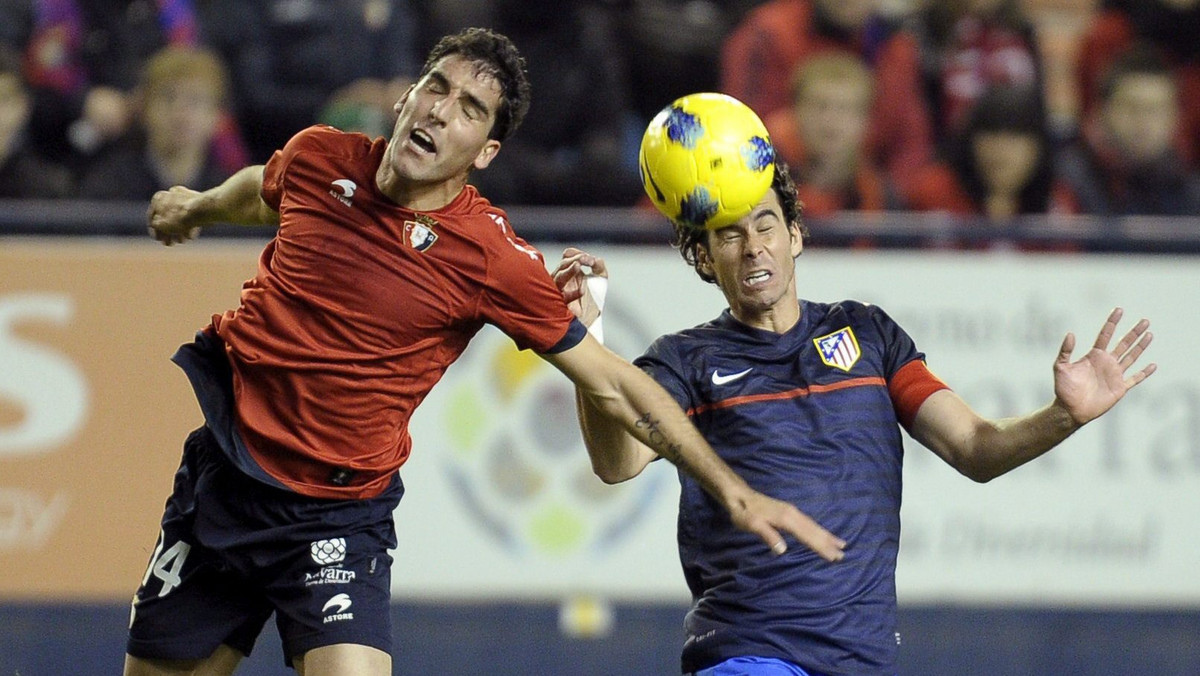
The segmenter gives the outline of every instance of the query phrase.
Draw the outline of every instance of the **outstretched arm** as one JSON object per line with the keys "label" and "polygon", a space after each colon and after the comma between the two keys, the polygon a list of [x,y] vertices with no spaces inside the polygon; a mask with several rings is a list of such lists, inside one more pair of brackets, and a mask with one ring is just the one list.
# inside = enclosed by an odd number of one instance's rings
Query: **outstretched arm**
{"label": "outstretched arm", "polygon": [[939,391],[929,397],[921,407],[912,425],[911,435],[963,474],[982,483],[1001,475],[1047,452],[1085,424],[1107,412],[1131,389],[1153,374],[1157,367],[1154,363],[1127,375],[1152,340],[1148,320],[1140,320],[1110,352],[1109,346],[1123,313],[1119,307],[1110,314],[1090,350],[1077,361],[1070,361],[1076,343],[1074,334],[1067,333],[1054,363],[1054,400],[1039,410],[1018,418],[991,420],[980,417],[960,397],[948,390]]}
{"label": "outstretched arm", "polygon": [[150,236],[168,246],[195,238],[203,227],[216,223],[225,223],[245,225],[258,225],[279,224],[279,214],[263,201],[260,194],[264,168],[261,164],[241,169],[220,185],[202,192],[179,186],[158,192],[152,197],[147,216]]}
{"label": "outstretched arm", "polygon": [[[678,404],[652,378],[599,344],[591,335],[577,346],[559,355],[545,356],[575,383],[581,431],[596,474],[610,484],[636,477],[655,457],[661,456],[691,475],[728,510],[735,525],[762,538],[779,555],[788,548],[778,530],[786,531],[828,561],[841,560],[845,544],[789,503],[772,499],[751,489],[713,450],[679,408]],[[599,317],[599,310],[589,292],[582,267],[590,268],[594,275],[608,276],[603,260],[575,249],[567,249],[554,277],[573,311],[588,324]]]}

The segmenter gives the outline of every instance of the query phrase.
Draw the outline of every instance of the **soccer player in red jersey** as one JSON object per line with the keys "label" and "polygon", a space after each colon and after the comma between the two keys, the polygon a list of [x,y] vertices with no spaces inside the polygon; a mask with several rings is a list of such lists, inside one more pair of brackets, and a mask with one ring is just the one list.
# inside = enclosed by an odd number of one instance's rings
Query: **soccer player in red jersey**
{"label": "soccer player in red jersey", "polygon": [[168,246],[188,240],[212,223],[278,224],[278,232],[262,253],[257,275],[244,284],[239,308],[213,316],[211,324],[172,358],[189,375],[206,420],[188,439],[153,557],[134,601],[125,670],[128,676],[175,673],[229,674],[248,652],[268,617],[274,612],[288,662],[301,674],[390,674],[390,554],[397,542],[391,515],[404,491],[397,471],[411,452],[407,423],[412,412],[484,323],[491,323],[562,371],[619,426],[694,477],[727,510],[732,521],[782,554],[786,533],[829,560],[839,559],[844,544],[789,504],[755,492],[717,457],[670,397],[646,375],[600,345],[569,311],[540,254],[515,234],[505,215],[466,184],[469,172],[486,168],[527,111],[529,92],[520,55],[507,38],[487,30],[473,29],[442,39],[430,53],[418,81],[399,99],[393,136],[387,141],[318,126],[301,131],[264,166],[247,167],[217,188],[200,193],[178,186],[153,196],[148,215],[150,234]]}
{"label": "soccer player in red jersey", "polygon": [[[659,338],[634,363],[648,371],[682,406],[719,455],[756,489],[786,499],[851,544],[836,567],[799,547],[780,557],[767,557],[720,513],[720,509],[689,476],[681,474],[678,540],[682,568],[695,603],[686,617],[681,669],[692,676],[895,676],[898,672],[895,571],[899,545],[902,449],[901,427],[964,475],[981,482],[997,477],[1043,454],[1107,410],[1157,369],[1153,364],[1131,371],[1152,338],[1143,319],[1110,348],[1122,311],[1113,310],[1086,355],[1071,362],[1076,337],[1068,333],[1053,364],[1053,400],[1028,415],[1002,420],[984,420],[929,370],[910,336],[879,307],[849,300],[826,304],[798,298],[794,267],[805,236],[795,187],[784,164],[778,163],[772,188],[751,213],[732,226],[709,232],[676,225],[676,245],[701,278],[720,287],[729,307],[713,321]],[[638,475],[657,454],[599,412],[602,402],[581,389],[578,398],[585,440],[597,474],[613,483]],[[599,313],[581,276],[584,266],[606,277],[604,260],[570,248],[554,274],[573,310],[590,323]]]}

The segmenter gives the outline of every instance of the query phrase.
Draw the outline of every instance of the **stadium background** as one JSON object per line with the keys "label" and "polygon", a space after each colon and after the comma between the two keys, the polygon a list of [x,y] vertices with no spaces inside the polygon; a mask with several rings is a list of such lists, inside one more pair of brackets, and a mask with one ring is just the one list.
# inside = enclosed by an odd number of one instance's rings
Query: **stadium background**
{"label": "stadium background", "polygon": [[[1200,365],[1193,357],[1194,336],[1200,333],[1196,219],[1097,222],[1084,219],[1026,221],[986,253],[884,246],[856,251],[835,246],[863,225],[847,219],[810,224],[817,236],[797,268],[802,296],[820,300],[854,297],[879,303],[910,330],[935,369],[986,415],[1004,415],[1041,405],[1049,395],[1049,365],[1066,330],[1090,337],[1114,304],[1153,320],[1160,373],[1105,419],[1072,438],[1058,451],[988,485],[973,485],[910,442],[905,475],[904,538],[899,574],[903,674],[1195,675],[1200,672],[1200,553],[1194,516],[1200,512]],[[143,573],[183,437],[200,417],[184,379],[166,357],[213,313],[233,303],[268,233],[221,232],[182,248],[163,249],[143,236],[140,204],[17,204],[0,214],[0,500],[0,675],[117,674],[130,595]],[[671,467],[658,466],[623,486],[607,487],[589,475],[565,381],[497,333],[484,332],[414,418],[415,453],[403,472],[409,490],[397,513],[400,542],[394,576],[397,674],[674,674],[687,602],[673,541],[676,483]],[[514,208],[512,216],[553,261],[565,243],[588,242],[614,269],[606,331],[613,348],[632,358],[660,333],[710,318],[724,305],[716,289],[702,285],[664,242],[665,224],[638,211]],[[1020,238],[1078,238],[1104,254],[1024,254],[1012,250]],[[967,224],[897,216],[872,231],[949,237]],[[239,674],[283,674],[275,630],[269,628]]]}
{"label": "stadium background", "polygon": [[[1049,395],[1049,365],[1063,333],[1073,329],[1087,342],[1113,304],[1154,320],[1153,356],[1162,370],[1117,410],[1041,460],[983,487],[957,476],[911,443],[905,469],[904,537],[899,572],[902,676],[1200,675],[1200,547],[1195,519],[1200,507],[1200,367],[1192,352],[1200,326],[1200,218],[1026,218],[988,227],[935,215],[888,214],[813,221],[813,241],[798,267],[801,295],[820,300],[855,297],[880,303],[911,332],[935,369],[986,415],[1003,415],[1041,405]],[[163,250],[144,237],[144,203],[0,201],[0,676],[119,674],[131,593],[143,574],[184,435],[201,419],[184,379],[166,358],[212,314],[231,305],[268,234],[221,229],[186,247]],[[399,508],[394,617],[398,674],[620,676],[676,673],[687,597],[674,550],[675,477],[659,464],[628,485],[607,488],[589,475],[564,380],[490,331],[455,366],[414,418],[415,454],[403,471],[409,492]],[[553,261],[565,244],[584,244],[609,258],[615,274],[606,326],[613,348],[632,358],[656,335],[707,319],[722,307],[717,290],[703,286],[666,245],[663,221],[642,209],[510,208],[517,229]],[[703,75],[697,56],[716,62],[715,34],[673,2],[603,3],[641,8],[626,27],[644,47],[632,66],[653,112],[671,87],[710,88],[709,79],[663,82],[659,71]],[[1052,119],[1077,115],[1071,63],[1089,8],[1116,3],[1087,0],[1030,0],[1045,62],[1045,92]],[[238,673],[257,676],[286,673],[272,627]],[[457,17],[484,13],[481,0],[415,3],[445,8]],[[1020,254],[1023,248],[1087,251],[1068,254]],[[880,6],[913,5],[905,0],[880,0]]]}

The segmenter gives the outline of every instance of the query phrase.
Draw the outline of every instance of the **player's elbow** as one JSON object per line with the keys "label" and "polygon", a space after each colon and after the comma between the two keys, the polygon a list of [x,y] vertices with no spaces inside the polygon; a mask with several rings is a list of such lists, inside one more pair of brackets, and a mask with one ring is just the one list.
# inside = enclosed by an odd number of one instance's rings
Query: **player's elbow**
{"label": "player's elbow", "polygon": [[593,463],[593,471],[598,478],[606,484],[611,485],[622,483],[630,479],[636,475],[605,466],[601,466]]}
{"label": "player's elbow", "polygon": [[977,483],[984,484],[989,482],[1001,475],[1001,472],[996,471],[992,468],[973,464],[969,464],[962,466],[956,468],[964,476]]}
{"label": "player's elbow", "polygon": [[949,464],[962,475],[977,483],[985,484],[1003,474],[1004,470],[994,462],[990,462],[986,454],[961,452],[952,456],[949,460]]}
{"label": "player's elbow", "polygon": [[597,457],[593,453],[592,458],[592,468],[595,475],[606,484],[613,485],[627,481],[640,474],[640,468],[635,468],[627,463],[615,462]]}
{"label": "player's elbow", "polygon": [[986,469],[969,451],[965,446],[945,443],[936,443],[928,445],[944,462],[961,475],[977,483],[985,483],[991,479]]}
{"label": "player's elbow", "polygon": [[621,483],[638,476],[648,463],[642,459],[637,451],[626,446],[622,446],[620,442],[615,443],[601,447],[593,443],[588,445],[589,456],[594,474],[603,482],[610,485]]}

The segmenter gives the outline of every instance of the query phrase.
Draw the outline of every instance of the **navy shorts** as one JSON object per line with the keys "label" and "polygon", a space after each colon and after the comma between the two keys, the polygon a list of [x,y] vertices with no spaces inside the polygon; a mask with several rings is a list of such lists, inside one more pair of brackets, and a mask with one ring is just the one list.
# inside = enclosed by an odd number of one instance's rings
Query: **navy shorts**
{"label": "navy shorts", "polygon": [[390,590],[391,555],[396,539],[392,514],[404,490],[398,476],[381,496],[365,500],[334,500],[311,498],[267,485],[242,473],[226,458],[208,427],[199,428],[188,437],[162,521],[162,530],[132,608],[127,652],[137,658],[191,660],[206,658],[222,643],[248,655],[267,620],[274,612],[287,663],[312,649],[340,643],[362,644],[391,653]]}

